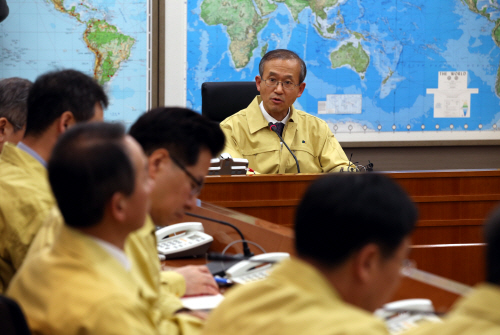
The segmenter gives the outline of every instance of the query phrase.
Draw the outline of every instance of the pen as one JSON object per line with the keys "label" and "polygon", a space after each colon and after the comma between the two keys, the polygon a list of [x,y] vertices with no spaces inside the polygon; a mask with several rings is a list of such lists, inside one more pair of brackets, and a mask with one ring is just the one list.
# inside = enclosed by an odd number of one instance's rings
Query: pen
{"label": "pen", "polygon": [[232,284],[232,281],[218,276],[215,276],[214,278],[217,284],[225,285]]}

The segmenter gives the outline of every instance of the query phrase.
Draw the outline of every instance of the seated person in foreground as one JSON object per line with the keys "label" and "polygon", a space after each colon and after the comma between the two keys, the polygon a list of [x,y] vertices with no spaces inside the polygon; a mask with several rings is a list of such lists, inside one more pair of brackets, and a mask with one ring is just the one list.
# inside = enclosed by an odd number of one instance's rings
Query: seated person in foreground
{"label": "seated person in foreground", "polygon": [[[152,182],[147,173],[147,160],[138,143],[125,133],[123,127],[117,124],[90,123],[76,126],[66,132],[56,145],[48,164],[49,181],[65,222],[53,245],[25,261],[11,282],[7,294],[18,302],[23,310],[33,333],[57,335],[112,334],[161,334],[154,321],[153,311],[141,296],[141,288],[130,272],[130,262],[123,249],[128,235],[143,226],[148,208]],[[188,316],[176,317],[164,321],[169,325],[162,334],[178,334],[179,322],[185,330],[190,328],[190,322],[197,320]]]}
{"label": "seated person in foreground", "polygon": [[27,99],[29,90],[32,84],[29,80],[15,77],[0,80],[0,153],[5,142],[9,142],[15,145],[23,138],[25,131],[27,115]]}
{"label": "seated person in foreground", "polygon": [[257,88],[260,93],[248,107],[222,121],[220,125],[226,137],[226,145],[223,152],[231,154],[233,158],[246,158],[249,162],[249,167],[258,173],[269,174],[297,173],[297,167],[294,158],[282,143],[279,137],[269,127],[269,122],[275,123],[277,128],[285,142],[294,153],[299,163],[301,173],[316,173],[346,170],[351,165],[343,150],[329,128],[326,122],[305,112],[295,109],[293,104],[297,98],[301,96],[305,88],[306,66],[303,60],[294,52],[282,49],[268,52],[261,60],[259,66],[259,75],[255,77]]}
{"label": "seated person in foreground", "polygon": [[36,234],[52,212],[57,211],[57,206],[47,178],[46,163],[59,136],[74,125],[81,122],[102,121],[104,108],[108,105],[108,99],[102,87],[91,77],[78,71],[68,69],[45,73],[37,78],[28,93],[26,130],[23,140],[16,145],[8,142],[4,145],[0,157],[0,247],[0,292],[6,291],[11,279],[24,260]]}
{"label": "seated person in foreground", "polygon": [[[161,271],[156,248],[157,242],[154,234],[155,226],[165,226],[179,222],[183,218],[184,212],[192,210],[196,205],[196,199],[201,189],[210,164],[210,160],[222,150],[224,143],[224,136],[218,125],[198,113],[185,108],[172,108],[160,107],[143,114],[131,127],[129,133],[142,147],[148,158],[148,174],[156,182],[150,195],[151,206],[146,224],[136,233],[130,235],[126,248],[128,254],[144,254],[142,265],[137,261],[137,266],[150,268],[147,272],[152,277],[145,282],[151,285],[153,295],[158,295],[158,303],[166,314],[175,312],[183,307],[178,297],[185,295],[214,294],[219,293],[217,284],[206,266],[190,266],[177,269],[187,280],[175,280],[173,271]],[[168,285],[176,296],[164,294],[165,290],[159,288]]]}
{"label": "seated person in foreground", "polygon": [[410,242],[409,237],[415,225],[417,217],[416,208],[403,190],[387,177],[377,174],[337,174],[323,177],[317,180],[308,188],[297,210],[295,222],[296,249],[297,257],[284,261],[264,280],[231,289],[222,304],[209,315],[203,334],[217,335],[230,334],[248,335],[253,334],[265,335],[278,334],[343,334],[389,334],[382,321],[373,316],[372,312],[390,299],[399,283],[401,267],[409,249]]}
{"label": "seated person in foreground", "polygon": [[[131,272],[141,286],[141,297],[153,308],[157,310],[155,314],[155,323],[161,325],[164,319],[171,317],[174,313],[192,314],[200,318],[207,317],[202,313],[194,313],[183,308],[180,297],[186,295],[215,294],[219,293],[217,284],[206,266],[188,266],[172,269],[172,271],[162,271],[158,258],[155,225],[163,226],[179,222],[184,212],[196,206],[196,197],[199,193],[210,164],[211,157],[219,153],[224,144],[224,136],[218,125],[197,113],[184,108],[169,108],[161,107],[143,114],[131,127],[130,135],[136,139],[148,155],[148,176],[155,181],[150,197],[151,206],[144,226],[130,234],[125,245],[125,251],[131,262]],[[27,257],[28,259],[44,248],[50,247],[63,224],[57,210],[43,225],[32,244]],[[184,134],[192,134],[188,138]],[[203,325],[200,320],[199,329]],[[183,333],[184,329],[178,330]]]}
{"label": "seated person in foreground", "polygon": [[500,208],[498,208],[489,219],[485,226],[484,235],[484,239],[486,243],[486,282],[478,284],[475,288],[469,295],[458,300],[452,308],[448,315],[443,319],[443,323],[433,323],[426,324],[405,333],[409,335],[429,335],[433,334],[452,335],[468,334],[479,335],[487,335],[500,334]]}

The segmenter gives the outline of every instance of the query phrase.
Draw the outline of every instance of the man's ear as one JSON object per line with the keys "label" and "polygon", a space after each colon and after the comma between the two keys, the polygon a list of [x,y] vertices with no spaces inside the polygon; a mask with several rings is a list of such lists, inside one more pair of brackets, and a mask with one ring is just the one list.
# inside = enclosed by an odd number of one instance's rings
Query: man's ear
{"label": "man's ear", "polygon": [[124,222],[126,219],[126,214],[127,200],[125,196],[121,193],[119,192],[115,192],[108,203],[107,208],[109,208],[109,210],[111,217],[115,220],[120,222]]}
{"label": "man's ear", "polygon": [[261,91],[260,87],[261,89],[261,82],[262,80],[260,76],[258,74],[255,78],[257,90],[260,92]]}
{"label": "man's ear", "polygon": [[298,92],[297,97],[299,97],[303,94],[306,84],[307,83],[303,82],[299,85],[299,94]]}
{"label": "man's ear", "polygon": [[363,283],[369,283],[373,277],[378,268],[381,258],[380,249],[375,243],[371,243],[366,245],[357,252],[354,256],[354,266],[355,276]]}
{"label": "man's ear", "polygon": [[65,111],[60,117],[58,120],[58,130],[60,133],[64,133],[67,129],[76,123],[73,113],[69,111]]}
{"label": "man's ear", "polygon": [[0,117],[0,143],[3,142],[5,142],[8,130],[9,123],[7,119],[4,117]]}
{"label": "man's ear", "polygon": [[155,180],[157,174],[165,168],[165,163],[169,162],[170,160],[170,155],[167,149],[163,148],[159,148],[154,151],[153,152],[148,158],[148,172],[151,179]]}

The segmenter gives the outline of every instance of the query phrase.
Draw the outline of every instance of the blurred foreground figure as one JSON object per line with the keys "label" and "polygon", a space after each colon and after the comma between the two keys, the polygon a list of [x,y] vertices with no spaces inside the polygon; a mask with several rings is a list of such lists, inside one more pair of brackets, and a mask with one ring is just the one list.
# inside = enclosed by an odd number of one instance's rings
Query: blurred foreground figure
{"label": "blurred foreground figure", "polygon": [[212,312],[207,322],[204,334],[238,334],[242,335],[301,334],[333,335],[338,334],[389,334],[384,323],[372,315],[373,311],[388,301],[397,287],[400,279],[400,270],[410,245],[409,237],[416,223],[417,210],[405,192],[389,178],[378,174],[327,175],[315,181],[308,189],[298,208],[295,221],[296,247],[297,257],[284,261],[264,280],[232,289],[219,307]]}
{"label": "blurred foreground figure", "polygon": [[433,334],[452,335],[463,335],[467,334],[482,335],[487,335],[500,334],[500,208],[498,208],[489,219],[485,225],[484,238],[486,244],[486,282],[477,285],[474,290],[469,295],[458,300],[452,308],[450,313],[444,318],[443,323],[431,324],[427,324],[406,333],[404,334],[419,335],[429,335]]}

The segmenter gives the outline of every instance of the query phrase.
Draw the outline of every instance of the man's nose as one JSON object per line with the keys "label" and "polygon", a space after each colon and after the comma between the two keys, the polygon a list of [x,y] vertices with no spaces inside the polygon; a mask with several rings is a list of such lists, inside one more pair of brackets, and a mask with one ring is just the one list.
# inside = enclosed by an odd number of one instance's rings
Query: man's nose
{"label": "man's nose", "polygon": [[282,82],[278,82],[277,86],[276,86],[274,91],[279,94],[282,94],[284,90],[283,85],[283,83]]}
{"label": "man's nose", "polygon": [[186,210],[190,210],[195,207],[196,207],[197,197],[196,195],[190,195],[188,199],[186,200],[185,205]]}

